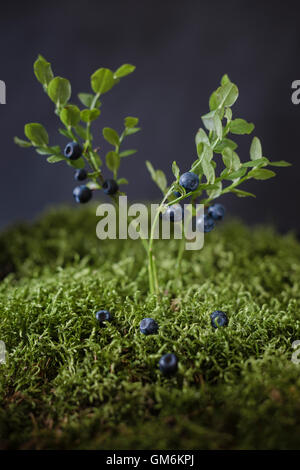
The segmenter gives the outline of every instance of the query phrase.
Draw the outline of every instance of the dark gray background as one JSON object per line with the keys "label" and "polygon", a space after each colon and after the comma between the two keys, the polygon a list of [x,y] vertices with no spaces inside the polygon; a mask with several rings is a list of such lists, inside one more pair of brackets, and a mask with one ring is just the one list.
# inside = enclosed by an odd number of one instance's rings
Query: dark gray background
{"label": "dark gray background", "polygon": [[[0,36],[0,78],[7,84],[7,105],[0,105],[1,139],[1,175],[0,222],[2,226],[20,219],[31,219],[47,206],[63,202],[72,203],[73,171],[63,163],[51,165],[30,149],[21,149],[13,144],[13,135],[23,136],[24,122],[42,122],[47,128],[53,145],[65,143],[65,139],[57,133],[58,121],[53,112],[52,104],[33,75],[32,65],[38,53],[42,54],[52,63],[55,74],[70,78],[73,88],[73,102],[79,91],[90,91],[89,75],[102,65],[114,69],[126,61],[137,66],[136,72],[103,97],[102,115],[97,140],[102,145],[100,129],[104,126],[112,126],[119,130],[125,115],[139,116],[143,132],[127,139],[129,147],[138,148],[138,154],[123,161],[121,175],[131,180],[127,191],[132,200],[155,200],[160,194],[149,177],[144,163],[147,158],[156,166],[164,169],[171,180],[171,162],[176,159],[181,169],[186,171],[195,157],[194,136],[201,123],[200,116],[208,111],[208,96],[217,87],[222,74],[227,73],[240,88],[240,97],[233,110],[236,117],[242,117],[256,124],[255,134],[261,138],[265,155],[274,160],[285,159],[293,163],[293,168],[278,168],[278,177],[265,182],[252,182],[243,188],[257,194],[257,199],[241,199],[230,196],[222,198],[229,212],[251,223],[273,222],[282,230],[300,228],[297,206],[300,192],[299,164],[300,107],[291,103],[291,82],[300,78],[300,9],[296,2],[192,1],[144,1],[110,1],[10,2],[1,3]],[[242,160],[248,159],[250,136],[240,138],[239,154]]]}

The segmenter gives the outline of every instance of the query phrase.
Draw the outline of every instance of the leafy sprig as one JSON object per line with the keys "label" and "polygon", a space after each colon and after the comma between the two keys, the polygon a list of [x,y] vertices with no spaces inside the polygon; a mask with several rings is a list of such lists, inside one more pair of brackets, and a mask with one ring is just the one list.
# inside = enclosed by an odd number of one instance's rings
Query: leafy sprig
{"label": "leafy sprig", "polygon": [[[190,216],[197,216],[195,202],[199,198],[198,202],[207,206],[215,199],[227,193],[232,193],[240,197],[256,196],[238,187],[250,179],[266,180],[275,176],[275,171],[266,168],[267,166],[278,167],[290,166],[290,164],[284,160],[273,162],[263,155],[261,143],[258,137],[253,137],[250,148],[250,160],[242,162],[236,150],[238,146],[231,136],[238,135],[252,134],[255,125],[241,118],[233,118],[232,107],[236,101],[239,94],[237,86],[229,80],[228,75],[224,75],[221,80],[221,84],[211,95],[209,101],[209,112],[201,117],[204,128],[200,128],[195,137],[197,158],[191,165],[189,171],[199,175],[199,186],[193,191],[187,192],[180,182],[181,172],[175,160],[172,164],[172,170],[175,180],[168,186],[167,179],[163,171],[158,169],[155,170],[148,160],[146,164],[152,178],[163,194],[163,198],[158,208],[156,216],[153,222],[148,247],[148,263],[150,292],[158,294],[159,288],[153,249],[155,226],[159,219],[159,213],[165,211],[167,206],[173,205],[190,197],[191,208]],[[179,274],[183,250],[184,238],[182,238],[179,248],[176,266]],[[221,160],[222,168],[216,172],[221,166],[216,163]]]}
{"label": "leafy sprig", "polygon": [[[182,201],[188,197],[196,198],[203,197],[201,203],[208,204],[214,199],[228,193],[233,193],[240,197],[256,196],[237,187],[251,179],[264,180],[274,177],[276,172],[266,168],[267,166],[276,167],[290,166],[290,164],[284,160],[273,162],[263,155],[261,143],[258,137],[253,137],[250,149],[250,160],[242,162],[236,150],[238,146],[230,136],[252,134],[255,125],[241,118],[233,118],[232,107],[236,101],[239,94],[237,86],[229,80],[228,75],[224,75],[221,80],[221,84],[211,95],[209,101],[210,111],[202,117],[204,128],[200,128],[195,137],[197,158],[192,164],[189,171],[196,173],[199,177],[199,186],[195,191],[186,193],[185,189],[179,184],[180,176],[180,170],[175,160],[172,165],[172,169],[175,180],[168,188],[166,177],[162,170],[154,170],[150,162],[146,162],[147,167],[153,179],[164,195],[169,192],[167,206]],[[217,162],[221,158],[223,165],[221,171],[217,174]],[[173,191],[177,191],[181,195],[174,198]]]}
{"label": "leafy sprig", "polygon": [[[64,161],[69,165],[77,169],[84,168],[87,162],[91,170],[88,175],[90,181],[86,184],[92,189],[100,189],[104,180],[102,172],[103,161],[99,153],[99,148],[93,148],[93,139],[92,126],[101,114],[101,104],[102,95],[106,93],[119,83],[122,78],[132,73],[135,69],[134,65],[124,64],[115,71],[105,68],[100,68],[93,73],[90,78],[92,93],[79,93],[78,97],[80,104],[79,106],[70,102],[72,90],[69,80],[58,76],[54,76],[51,65],[45,58],[39,55],[34,64],[34,73],[37,79],[42,85],[44,90],[55,106],[54,110],[64,127],[59,129],[59,133],[72,141],[79,143],[83,148],[82,157],[76,160],[71,160],[65,157],[63,152],[59,145],[49,146],[49,136],[44,126],[39,123],[29,123],[25,125],[24,132],[27,140],[14,137],[15,143],[21,147],[34,147],[37,153],[46,156],[49,163]],[[104,126],[102,133],[103,137],[115,148],[107,153],[104,159],[107,169],[112,171],[114,179],[117,179],[121,159],[133,154],[137,151],[132,149],[121,151],[121,145],[127,136],[132,135],[140,130],[137,118],[128,116],[124,120],[124,129],[120,135],[113,129]],[[118,178],[117,185],[127,184],[127,180],[123,178]]]}

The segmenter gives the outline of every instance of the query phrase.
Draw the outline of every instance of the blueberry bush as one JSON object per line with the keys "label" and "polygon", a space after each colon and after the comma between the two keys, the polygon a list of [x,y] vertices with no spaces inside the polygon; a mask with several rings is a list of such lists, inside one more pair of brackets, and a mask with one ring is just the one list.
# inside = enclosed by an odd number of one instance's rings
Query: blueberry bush
{"label": "blueberry bush", "polygon": [[[261,143],[258,137],[253,137],[250,149],[250,160],[242,162],[237,152],[237,143],[228,136],[235,135],[251,134],[254,129],[254,125],[241,118],[234,118],[231,109],[238,97],[238,88],[225,74],[218,89],[211,94],[209,101],[209,112],[202,116],[203,128],[198,129],[195,139],[197,157],[188,170],[182,174],[175,160],[171,165],[175,180],[168,186],[167,179],[162,170],[155,169],[148,160],[146,164],[151,176],[164,195],[156,213],[151,227],[149,240],[142,239],[148,258],[149,287],[150,293],[159,295],[160,291],[153,246],[156,227],[162,213],[166,213],[171,221],[183,223],[182,211],[178,204],[189,198],[191,206],[191,217],[197,217],[195,204],[203,204],[208,209],[203,220],[196,220],[196,227],[209,233],[215,226],[215,222],[223,218],[225,210],[221,204],[213,204],[214,200],[225,194],[232,193],[240,197],[256,196],[239,187],[251,179],[266,180],[275,176],[275,172],[265,167],[281,167],[290,165],[285,161],[272,162],[263,155]],[[88,179],[86,183],[76,187],[72,193],[77,203],[85,203],[91,200],[94,191],[101,190],[112,198],[113,202],[118,206],[118,196],[124,193],[119,190],[119,186],[128,183],[126,179],[117,177],[120,163],[123,158],[136,153],[134,149],[120,150],[125,138],[139,131],[138,117],[125,117],[123,130],[120,135],[112,128],[104,127],[102,131],[104,137],[114,148],[105,155],[106,166],[113,174],[113,179],[105,179],[103,175],[103,164],[98,148],[93,147],[92,124],[100,117],[102,95],[108,92],[124,77],[132,73],[136,67],[126,63],[115,71],[105,68],[100,68],[91,75],[91,86],[93,93],[79,93],[78,97],[84,108],[80,110],[77,105],[70,103],[71,93],[71,83],[65,78],[54,76],[50,64],[40,55],[34,64],[34,73],[48,95],[55,105],[55,111],[64,127],[58,131],[70,140],[63,151],[58,145],[50,146],[48,133],[41,123],[30,123],[25,125],[26,141],[15,136],[15,143],[23,147],[33,146],[38,153],[46,156],[49,163],[64,161],[76,169],[75,178],[79,182]],[[185,240],[182,236],[177,255],[177,271],[179,275]],[[88,164],[89,171],[85,170]],[[221,162],[222,168],[217,164]]]}
{"label": "blueberry bush", "polygon": [[[225,212],[224,207],[220,204],[211,204],[214,200],[230,192],[240,197],[255,197],[255,195],[238,187],[251,179],[266,180],[275,176],[275,172],[267,168],[267,166],[280,167],[291,165],[284,160],[273,162],[263,155],[262,147],[259,137],[253,137],[250,149],[250,160],[242,162],[236,150],[238,146],[236,142],[228,136],[231,134],[236,135],[252,134],[255,125],[241,118],[234,118],[231,108],[237,100],[239,93],[238,88],[226,74],[222,77],[220,85],[211,95],[209,101],[209,112],[201,117],[204,128],[200,128],[195,137],[197,157],[188,171],[182,174],[176,162],[172,162],[172,169],[175,180],[168,186],[166,177],[162,170],[155,170],[150,162],[145,162],[152,178],[164,195],[152,227],[148,250],[149,258],[149,271],[150,291],[158,294],[160,289],[156,272],[155,259],[153,248],[154,235],[159,213],[189,198],[189,202],[192,206],[192,216],[197,216],[195,204],[202,204],[208,209],[203,222],[199,219],[195,226],[208,233],[214,228],[216,220],[222,220]],[[180,243],[177,260],[177,272],[180,272],[181,259],[184,251],[184,236]],[[218,171],[218,161],[222,163],[222,168]]]}
{"label": "blueberry bush", "polygon": [[139,131],[138,118],[129,116],[124,119],[124,128],[120,135],[113,128],[103,127],[102,133],[105,140],[114,148],[105,155],[105,162],[107,169],[113,173],[113,179],[105,179],[103,175],[103,162],[99,153],[99,148],[94,148],[92,126],[97,120],[101,114],[101,97],[119,83],[122,78],[132,73],[135,69],[134,65],[124,64],[115,71],[105,68],[100,68],[91,75],[90,82],[93,93],[79,93],[78,98],[83,108],[81,109],[70,101],[72,91],[70,82],[65,78],[53,75],[51,64],[43,58],[40,54],[34,64],[34,72],[37,79],[42,85],[44,90],[55,105],[55,112],[64,127],[57,130],[69,140],[63,152],[59,145],[50,146],[48,132],[41,123],[29,123],[25,125],[24,132],[27,140],[15,137],[14,142],[22,147],[34,147],[37,153],[46,156],[49,163],[55,163],[63,161],[75,169],[75,179],[79,181],[88,180],[85,184],[75,188],[73,195],[76,201],[80,203],[88,202],[92,197],[93,192],[102,189],[104,193],[110,195],[116,202],[118,194],[122,194],[118,187],[128,183],[125,178],[118,178],[119,167],[122,159],[136,153],[135,149],[120,150],[125,138]]}

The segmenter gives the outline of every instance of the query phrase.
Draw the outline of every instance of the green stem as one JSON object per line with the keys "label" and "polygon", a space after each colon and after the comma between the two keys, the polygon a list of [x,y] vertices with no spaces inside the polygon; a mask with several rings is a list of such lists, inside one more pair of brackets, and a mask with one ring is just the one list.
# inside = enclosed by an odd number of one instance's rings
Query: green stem
{"label": "green stem", "polygon": [[179,277],[180,274],[182,258],[183,258],[185,243],[185,239],[184,234],[181,235],[183,235],[180,241],[179,246],[177,258],[176,263],[176,273]]}
{"label": "green stem", "polygon": [[149,289],[151,294],[159,295],[159,285],[158,281],[156,268],[155,257],[153,251],[153,247],[154,237],[156,225],[159,219],[159,215],[164,204],[167,199],[172,193],[174,189],[173,184],[171,186],[165,195],[159,206],[157,210],[151,227],[150,236],[148,247],[148,261],[149,283]]}
{"label": "green stem", "polygon": [[[180,240],[177,258],[176,263],[176,272],[178,276],[180,276],[181,266],[181,264],[184,252],[185,246],[185,240],[186,242],[184,231],[184,222],[182,222],[183,227],[182,232],[182,237]],[[188,224],[192,216],[192,210],[188,217]],[[191,204],[193,205],[195,198],[195,197],[196,196],[192,197]]]}

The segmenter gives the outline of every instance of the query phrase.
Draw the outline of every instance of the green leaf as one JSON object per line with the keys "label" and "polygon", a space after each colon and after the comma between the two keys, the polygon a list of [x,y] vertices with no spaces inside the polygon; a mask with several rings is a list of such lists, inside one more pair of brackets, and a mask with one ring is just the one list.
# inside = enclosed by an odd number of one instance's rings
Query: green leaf
{"label": "green leaf", "polygon": [[108,142],[112,145],[117,146],[119,146],[120,142],[118,133],[113,129],[108,127],[104,127],[102,132],[105,139]]}
{"label": "green leaf", "polygon": [[197,133],[195,137],[195,141],[197,150],[197,154],[199,158],[200,157],[202,153],[204,148],[204,144],[208,145],[209,147],[210,143],[208,136],[202,128],[200,128]]}
{"label": "green leaf", "polygon": [[213,165],[210,162],[204,161],[202,163],[203,172],[206,177],[208,183],[214,183],[215,179],[215,173]]}
{"label": "green leaf", "polygon": [[218,189],[220,185],[219,186],[219,182],[217,182],[213,184],[207,183],[203,183],[198,186],[196,193],[198,193],[199,190],[209,190]]}
{"label": "green leaf", "polygon": [[235,194],[239,197],[255,197],[253,198],[257,197],[252,193],[248,192],[238,189],[235,188],[230,191]]}
{"label": "green leaf", "polygon": [[269,163],[270,166],[281,167],[286,167],[291,166],[291,163],[287,162],[288,161],[280,160],[282,161],[270,162]]}
{"label": "green leaf", "polygon": [[124,126],[127,128],[133,128],[138,124],[139,120],[139,119],[135,117],[131,117],[129,116],[124,119]]}
{"label": "green leaf", "polygon": [[250,167],[255,167],[264,166],[268,164],[269,164],[269,160],[267,158],[263,157],[262,158],[255,160],[246,162],[242,164],[242,166],[247,168]]}
{"label": "green leaf", "polygon": [[200,160],[202,164],[204,160],[205,161],[208,163],[211,162],[211,161],[213,157],[213,151],[210,146],[206,145],[208,144],[203,144],[203,149],[202,153],[199,157],[199,161]]}
{"label": "green leaf", "polygon": [[199,142],[196,148],[197,152],[197,156],[200,158],[203,152],[204,147],[204,143],[203,142]]}
{"label": "green leaf", "polygon": [[155,181],[156,176],[156,172],[153,167],[151,163],[152,162],[146,161],[146,165],[148,170],[150,174],[152,179]]}
{"label": "green leaf", "polygon": [[[94,95],[90,93],[79,93],[78,96],[79,99],[82,104],[88,108],[91,108],[95,95]],[[96,102],[95,107],[99,107],[101,104],[100,100],[98,99]]]}
{"label": "green leaf", "polygon": [[51,80],[53,79],[53,73],[51,68],[51,64],[45,60],[43,56],[39,55],[37,59],[34,63],[34,73],[38,81],[46,88]]}
{"label": "green leaf", "polygon": [[172,166],[172,171],[174,176],[177,181],[179,180],[180,172],[180,170],[176,162],[177,161],[173,161]]}
{"label": "green leaf", "polygon": [[226,178],[230,173],[230,169],[226,168],[221,172],[220,177],[222,179],[226,179]]}
{"label": "green leaf", "polygon": [[215,111],[210,111],[210,112],[202,116],[201,118],[204,125],[209,131],[214,131],[215,129],[214,116],[215,118],[216,111],[214,110]]}
{"label": "green leaf", "polygon": [[223,131],[222,124],[221,120],[217,113],[214,116],[214,129],[217,135],[217,137],[221,140],[223,135]]}
{"label": "green leaf", "polygon": [[211,111],[224,108],[225,107],[229,107],[234,104],[238,97],[238,89],[236,85],[231,82],[222,79],[223,82],[221,86],[212,94],[210,98],[210,103],[209,101]]}
{"label": "green leaf", "polygon": [[75,127],[78,123],[80,120],[80,111],[78,107],[74,105],[67,105],[61,110],[60,114],[60,118],[63,123],[68,127],[68,126]]}
{"label": "green leaf", "polygon": [[222,155],[222,157],[224,165],[231,171],[233,170],[235,171],[239,169],[241,165],[240,160],[236,152],[234,152],[231,148],[227,147],[223,150]]}
{"label": "green leaf", "polygon": [[49,83],[47,91],[50,98],[56,105],[58,107],[63,106],[67,103],[71,96],[71,87],[70,83],[67,79],[60,77],[55,77]]}
{"label": "green leaf", "polygon": [[24,128],[24,132],[27,138],[31,141],[34,146],[43,146],[48,145],[49,139],[48,134],[46,130],[41,124],[37,123],[27,123]]}
{"label": "green leaf", "polygon": [[134,127],[132,128],[126,128],[124,132],[124,135],[127,136],[132,135],[140,131],[141,129],[142,128]]}
{"label": "green leaf", "polygon": [[227,107],[225,111],[224,116],[227,120],[227,121],[231,121],[232,119],[232,111],[231,109]]}
{"label": "green leaf", "polygon": [[228,75],[226,74],[224,74],[221,79],[221,85],[223,85],[223,86],[231,82]]}
{"label": "green leaf", "polygon": [[87,138],[87,132],[86,128],[85,128],[79,124],[75,127],[76,132],[81,139],[86,140]]}
{"label": "green leaf", "polygon": [[227,168],[230,170],[233,168],[233,151],[230,147],[226,147],[222,152],[222,159],[225,166]]}
{"label": "green leaf", "polygon": [[116,176],[118,168],[119,168],[120,164],[120,158],[119,156],[116,152],[112,151],[111,151],[106,154],[106,164],[109,169],[114,173],[114,176]]}
{"label": "green leaf", "polygon": [[161,170],[156,170],[156,182],[158,186],[164,194],[167,188],[167,182],[166,177],[163,171]]}
{"label": "green leaf", "polygon": [[252,123],[248,123],[246,120],[237,118],[230,122],[229,129],[231,133],[241,135],[246,134],[250,134],[254,129],[254,124]]}
{"label": "green leaf", "polygon": [[37,153],[41,154],[42,155],[53,155],[51,154],[59,155],[61,152],[61,150],[59,146],[50,147],[46,146],[48,147],[37,147],[36,149]]}
{"label": "green leaf", "polygon": [[100,113],[100,110],[95,108],[93,109],[85,109],[80,112],[80,119],[84,122],[89,123],[95,120],[99,117]]}
{"label": "green leaf", "polygon": [[64,156],[60,155],[53,155],[49,157],[48,156],[47,161],[50,163],[55,163],[61,161],[66,160],[66,158]]}
{"label": "green leaf", "polygon": [[218,90],[217,92],[219,97],[219,103],[218,107],[220,108],[225,107],[230,107],[234,104],[238,97],[238,89],[236,85],[229,81],[221,86]]}
{"label": "green leaf", "polygon": [[211,188],[213,189],[209,189],[207,188],[206,190],[209,197],[210,198],[214,198],[214,199],[220,196],[222,192],[222,182],[220,181],[215,184],[216,185],[210,185],[215,187]]}
{"label": "green leaf", "polygon": [[250,148],[250,156],[251,160],[257,160],[262,158],[262,147],[259,138],[255,137],[252,140],[252,142]]}
{"label": "green leaf", "polygon": [[238,154],[234,151],[233,152],[233,168],[234,170],[238,170],[240,168],[241,164]]}
{"label": "green leaf", "polygon": [[195,139],[196,147],[197,147],[199,143],[206,143],[208,146],[210,143],[209,139],[205,131],[204,131],[201,127],[196,134]]}
{"label": "green leaf", "polygon": [[217,91],[214,91],[211,95],[209,99],[209,107],[210,111],[216,110],[218,107],[218,102],[219,104]]}
{"label": "green leaf", "polygon": [[120,153],[119,154],[120,157],[123,158],[134,154],[138,151],[134,149],[129,149],[131,150],[126,150]]}
{"label": "green leaf", "polygon": [[73,139],[73,137],[71,132],[66,129],[60,129],[62,128],[58,129],[59,133],[64,136],[71,139],[72,141]]}
{"label": "green leaf", "polygon": [[118,68],[115,72],[114,74],[114,78],[121,78],[130,74],[134,71],[136,67],[130,64],[124,64]]}
{"label": "green leaf", "polygon": [[32,145],[32,143],[19,138],[17,137],[18,136],[14,137],[14,143],[20,146],[21,147],[25,148],[33,146]]}
{"label": "green leaf", "polygon": [[261,168],[259,169],[254,169],[249,172],[248,175],[249,179],[251,177],[258,180],[266,180],[275,176],[276,176],[276,173],[270,170]]}
{"label": "green leaf", "polygon": [[243,167],[240,167],[239,169],[228,174],[224,179],[230,180],[234,180],[239,178],[245,175],[247,171],[247,169]]}
{"label": "green leaf", "polygon": [[128,180],[125,178],[121,178],[117,180],[117,184],[120,185],[124,184],[128,184]]}
{"label": "green leaf", "polygon": [[235,142],[228,138],[225,138],[215,146],[214,151],[216,153],[222,153],[225,148],[228,147],[233,150],[235,150],[238,146]]}
{"label": "green leaf", "polygon": [[83,158],[81,157],[80,159],[74,160],[66,159],[67,164],[72,167],[76,169],[81,169],[85,167],[85,162]]}
{"label": "green leaf", "polygon": [[146,165],[148,170],[150,173],[152,180],[155,182],[162,192],[164,194],[167,187],[167,181],[165,175],[162,170],[154,170],[153,166],[152,165],[149,161],[146,161]]}
{"label": "green leaf", "polygon": [[94,72],[91,77],[91,86],[94,92],[100,95],[107,92],[114,86],[115,82],[113,73],[110,69],[104,68],[100,68]]}

